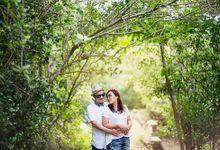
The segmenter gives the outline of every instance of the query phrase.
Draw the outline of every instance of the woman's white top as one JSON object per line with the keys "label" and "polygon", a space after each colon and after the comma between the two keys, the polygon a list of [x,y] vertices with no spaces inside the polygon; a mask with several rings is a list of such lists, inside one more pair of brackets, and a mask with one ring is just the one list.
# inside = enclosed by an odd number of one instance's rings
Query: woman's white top
{"label": "woman's white top", "polygon": [[[112,112],[109,107],[105,107],[105,109],[103,115],[104,117],[108,118],[110,124],[120,124],[127,125],[128,117],[130,114],[128,109],[126,105],[122,106],[124,107],[124,111],[121,113]],[[130,132],[129,130],[128,134],[125,135],[122,131],[118,136],[113,136],[112,134],[112,139],[118,139],[122,137],[130,137]]]}

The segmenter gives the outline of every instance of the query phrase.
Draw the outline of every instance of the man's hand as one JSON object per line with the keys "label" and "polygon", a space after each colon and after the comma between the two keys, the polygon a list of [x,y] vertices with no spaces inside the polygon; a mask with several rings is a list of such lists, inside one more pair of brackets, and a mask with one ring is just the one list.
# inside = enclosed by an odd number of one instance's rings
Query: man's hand
{"label": "man's hand", "polygon": [[111,129],[111,134],[115,136],[118,136],[118,131],[115,129]]}
{"label": "man's hand", "polygon": [[120,130],[126,135],[126,133],[127,135],[130,129],[127,125],[119,125]]}

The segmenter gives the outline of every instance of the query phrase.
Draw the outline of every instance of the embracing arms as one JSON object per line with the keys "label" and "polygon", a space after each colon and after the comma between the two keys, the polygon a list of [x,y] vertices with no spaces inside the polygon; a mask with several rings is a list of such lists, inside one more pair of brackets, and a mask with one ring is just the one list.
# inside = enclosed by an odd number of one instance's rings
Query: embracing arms
{"label": "embracing arms", "polygon": [[103,126],[109,129],[118,129],[122,130],[122,131],[125,135],[128,134],[129,131],[132,125],[132,123],[130,115],[128,115],[127,120],[127,124],[126,125],[122,124],[117,124],[109,123],[109,119],[107,117],[103,116],[102,118],[102,122]]}
{"label": "embracing arms", "polygon": [[117,130],[113,129],[106,128],[106,127],[101,124],[100,124],[95,121],[90,121],[90,122],[92,125],[94,127],[103,131],[104,131],[108,133],[116,136],[117,134]]}
{"label": "embracing arms", "polygon": [[113,135],[117,135],[117,131],[114,129],[109,129],[103,126],[102,123],[97,121],[98,120],[97,116],[98,115],[94,113],[94,108],[93,108],[90,106],[88,107],[87,108],[88,119],[92,126],[98,129]]}

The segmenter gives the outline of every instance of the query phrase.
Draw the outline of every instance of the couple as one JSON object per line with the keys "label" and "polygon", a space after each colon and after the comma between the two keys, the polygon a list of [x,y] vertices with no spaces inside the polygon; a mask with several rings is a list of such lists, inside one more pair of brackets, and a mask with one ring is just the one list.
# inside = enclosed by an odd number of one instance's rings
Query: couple
{"label": "couple", "polygon": [[[90,104],[87,108],[88,117],[90,122],[92,125],[92,150],[105,150],[103,149],[112,150],[130,150],[130,144],[129,131],[132,125],[131,118],[129,114],[128,108],[124,105],[122,103],[119,92],[115,89],[110,89],[105,95],[104,89],[99,86],[100,85],[94,85],[96,86],[92,86],[92,96],[94,100],[94,102]],[[109,103],[105,102],[105,97],[106,95]]]}

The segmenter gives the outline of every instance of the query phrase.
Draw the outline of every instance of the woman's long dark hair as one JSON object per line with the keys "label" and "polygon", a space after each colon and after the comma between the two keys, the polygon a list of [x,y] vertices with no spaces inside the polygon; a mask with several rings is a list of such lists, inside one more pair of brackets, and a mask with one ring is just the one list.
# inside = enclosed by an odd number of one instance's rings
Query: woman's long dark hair
{"label": "woman's long dark hair", "polygon": [[109,92],[111,92],[116,96],[118,97],[117,101],[117,105],[118,111],[114,110],[113,104],[109,104],[108,106],[112,112],[118,112],[123,113],[124,110],[122,102],[120,96],[119,92],[115,89],[110,89],[109,91],[108,89],[107,96]]}

